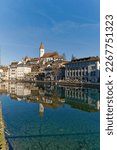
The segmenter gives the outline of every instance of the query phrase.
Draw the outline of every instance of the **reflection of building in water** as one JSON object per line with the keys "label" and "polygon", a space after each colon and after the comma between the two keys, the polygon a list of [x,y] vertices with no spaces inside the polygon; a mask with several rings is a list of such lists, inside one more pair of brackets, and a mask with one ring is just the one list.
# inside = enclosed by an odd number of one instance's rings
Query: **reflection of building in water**
{"label": "reflection of building in water", "polygon": [[39,86],[38,92],[37,101],[41,103],[42,105],[43,103],[44,108],[56,108],[62,105],[63,105],[64,101],[63,98],[62,98],[59,96],[57,91],[56,91],[54,86],[50,86],[50,87],[46,85],[46,88],[44,85],[44,88],[40,87]]}
{"label": "reflection of building in water", "polygon": [[100,101],[98,99],[97,104],[97,108],[99,111],[100,107]]}
{"label": "reflection of building in water", "polygon": [[39,110],[40,118],[43,118],[44,112],[44,108],[43,104],[40,103],[39,106]]}
{"label": "reflection of building in water", "polygon": [[10,88],[9,92],[10,94],[14,94],[18,96],[27,96],[31,94],[31,90],[29,88],[25,87],[25,84],[21,83],[13,83],[9,85],[11,86],[10,87],[9,90]]}
{"label": "reflection of building in water", "polygon": [[25,84],[19,83],[17,85],[17,91],[16,95],[23,96],[27,96],[31,94],[31,90],[27,87],[25,87]]}
{"label": "reflection of building in water", "polygon": [[40,94],[37,99],[41,104],[44,104],[42,105],[46,108],[56,108],[62,105],[63,105],[63,100],[62,102],[63,98],[61,101],[61,98],[56,96],[55,98],[55,95],[48,95],[44,94],[46,95],[41,96],[43,95],[40,96]]}
{"label": "reflection of building in water", "polygon": [[43,116],[44,108],[56,108],[64,105],[64,102],[72,107],[86,111],[96,111],[100,109],[100,103],[99,99],[100,99],[99,89],[95,89],[76,87],[68,87],[50,86],[50,87],[46,85],[46,86],[42,85],[36,86],[32,84],[18,83],[9,83],[7,82],[3,83],[4,82],[0,83],[0,92],[5,94],[8,93],[11,97],[12,99],[17,100],[22,100],[29,101],[33,102],[40,103],[39,108],[40,117],[41,116]]}
{"label": "reflection of building in water", "polygon": [[27,96],[31,94],[31,90],[28,86],[27,88],[24,83],[12,83],[8,82],[10,83],[6,82],[2,82],[4,83],[0,83],[0,91],[6,90],[5,91],[9,94],[19,96]]}
{"label": "reflection of building in water", "polygon": [[99,93],[97,89],[84,88],[78,87],[66,87],[65,90],[65,98],[67,99],[76,101],[82,103],[86,103],[91,106],[93,106],[97,109],[99,110],[100,105],[99,98]]}
{"label": "reflection of building in water", "polygon": [[47,88],[41,87],[37,87],[31,84],[28,85],[24,83],[19,83],[11,82],[7,83],[9,82],[5,82],[0,84],[0,90],[2,90],[2,94],[4,89],[4,93],[8,93],[11,97],[13,99],[20,100],[24,100],[36,102],[39,101],[37,102],[41,103],[40,108],[41,106],[41,113],[40,111],[41,115],[43,111],[42,110],[42,104],[43,106],[43,107],[48,108],[56,108],[62,105],[63,105],[64,100],[59,96],[58,95],[57,91],[55,91],[54,86],[50,86],[50,88],[46,87]]}
{"label": "reflection of building in water", "polygon": [[7,82],[5,83],[1,82],[0,85],[0,93],[8,93],[8,83]]}
{"label": "reflection of building in water", "polygon": [[16,94],[17,92],[17,88],[16,84],[9,84],[10,86],[9,87],[9,91],[7,91],[11,94],[18,95]]}

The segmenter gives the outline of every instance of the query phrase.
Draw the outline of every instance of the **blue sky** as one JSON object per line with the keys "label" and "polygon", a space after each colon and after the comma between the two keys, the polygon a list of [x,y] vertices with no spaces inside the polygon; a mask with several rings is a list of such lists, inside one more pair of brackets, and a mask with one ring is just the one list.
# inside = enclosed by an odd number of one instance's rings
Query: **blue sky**
{"label": "blue sky", "polygon": [[99,55],[100,47],[100,4],[99,0],[0,0],[0,38],[1,60],[2,64],[8,64],[12,61],[19,60],[26,56],[35,57],[39,57],[39,47],[41,40],[44,44],[46,52],[53,51],[57,51],[61,54],[65,53],[67,59],[71,58],[72,54],[77,57],[85,57],[90,56]]}

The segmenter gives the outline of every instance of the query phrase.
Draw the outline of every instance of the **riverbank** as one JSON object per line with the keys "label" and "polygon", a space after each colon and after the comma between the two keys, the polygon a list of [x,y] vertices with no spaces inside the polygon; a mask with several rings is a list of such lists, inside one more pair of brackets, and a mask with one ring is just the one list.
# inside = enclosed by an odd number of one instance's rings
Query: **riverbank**
{"label": "riverbank", "polygon": [[54,85],[53,84],[57,85],[66,86],[72,86],[77,87],[75,86],[80,87],[85,87],[89,88],[87,87],[92,88],[100,88],[100,83],[96,83],[86,82],[81,82],[83,83],[74,80],[68,81],[64,80],[56,81],[51,80],[53,81],[47,80],[42,81],[40,80],[29,80],[31,81],[27,80],[8,80],[7,82],[24,83],[39,83],[50,84]]}
{"label": "riverbank", "polygon": [[5,128],[3,119],[2,114],[2,104],[0,102],[0,150],[8,150],[7,145],[5,138],[4,130]]}
{"label": "riverbank", "polygon": [[22,82],[26,82],[30,83],[28,82],[33,83],[39,83],[52,84],[64,86],[68,86],[79,87],[84,87],[89,88],[87,87],[92,88],[98,88],[99,90],[100,86],[100,83],[95,83],[83,82],[81,83],[77,81],[67,81],[63,80],[59,81],[38,81],[40,80],[32,81],[28,81],[24,80],[26,81],[19,81]]}
{"label": "riverbank", "polygon": [[93,88],[100,88],[100,83],[94,83],[82,82],[83,83],[73,81],[71,82],[67,81],[69,82],[65,81],[62,81],[58,83],[63,86],[69,86],[80,87]]}

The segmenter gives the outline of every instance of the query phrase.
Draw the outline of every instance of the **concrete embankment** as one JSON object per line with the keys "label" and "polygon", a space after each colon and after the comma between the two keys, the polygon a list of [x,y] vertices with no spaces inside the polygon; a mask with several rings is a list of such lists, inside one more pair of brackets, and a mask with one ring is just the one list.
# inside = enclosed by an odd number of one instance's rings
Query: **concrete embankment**
{"label": "concrete embankment", "polygon": [[86,83],[72,82],[59,82],[60,85],[64,86],[68,86],[81,87],[94,88],[100,88],[100,84],[98,83]]}
{"label": "concrete embankment", "polygon": [[94,88],[98,88],[99,90],[100,86],[100,83],[89,83],[87,82],[83,83],[72,81],[73,82],[67,81],[69,82],[65,81],[61,81],[63,80],[59,81],[34,81],[37,83],[43,83],[47,84],[48,83],[57,85],[56,84],[63,86],[68,86],[81,87]]}
{"label": "concrete embankment", "polygon": [[85,82],[81,83],[77,81],[67,81],[63,80],[59,81],[43,80],[45,81],[40,80],[36,80],[30,81],[32,80],[28,81],[30,80],[8,80],[8,82],[12,82],[17,83],[21,82],[22,83],[39,83],[50,84],[54,85],[53,84],[57,85],[56,84],[64,86],[69,86],[80,87],[95,88],[100,88],[100,83],[93,83]]}
{"label": "concrete embankment", "polygon": [[3,119],[2,114],[2,105],[0,101],[0,150],[8,150],[7,141],[6,143],[4,131],[5,128]]}

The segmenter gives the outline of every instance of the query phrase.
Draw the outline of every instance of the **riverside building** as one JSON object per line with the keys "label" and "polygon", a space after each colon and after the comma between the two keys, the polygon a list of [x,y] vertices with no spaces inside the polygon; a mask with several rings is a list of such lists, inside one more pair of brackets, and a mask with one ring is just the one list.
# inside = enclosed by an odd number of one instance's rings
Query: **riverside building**
{"label": "riverside building", "polygon": [[9,79],[11,80],[15,80],[17,77],[17,68],[18,62],[12,62],[10,66],[9,67]]}
{"label": "riverside building", "polygon": [[89,57],[77,59],[74,59],[70,62],[65,65],[65,79],[68,80],[76,80],[82,82],[99,82],[100,78],[100,59],[97,55],[96,57]]}
{"label": "riverside building", "polygon": [[26,74],[31,73],[31,66],[24,64],[18,64],[17,67],[17,79],[19,80],[23,80],[24,79]]}

